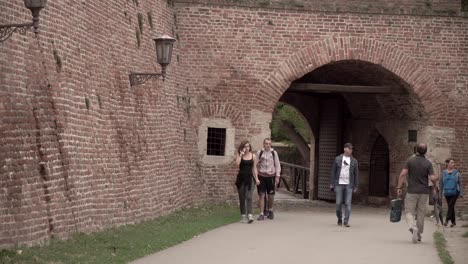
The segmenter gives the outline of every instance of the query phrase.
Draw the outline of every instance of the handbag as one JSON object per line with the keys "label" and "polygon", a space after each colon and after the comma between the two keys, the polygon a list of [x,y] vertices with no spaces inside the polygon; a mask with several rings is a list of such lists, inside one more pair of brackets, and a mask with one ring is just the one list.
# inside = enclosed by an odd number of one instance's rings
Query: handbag
{"label": "handbag", "polygon": [[391,200],[391,205],[390,218],[390,222],[391,222],[395,223],[400,221],[401,220],[402,206],[402,199],[398,198],[396,199]]}

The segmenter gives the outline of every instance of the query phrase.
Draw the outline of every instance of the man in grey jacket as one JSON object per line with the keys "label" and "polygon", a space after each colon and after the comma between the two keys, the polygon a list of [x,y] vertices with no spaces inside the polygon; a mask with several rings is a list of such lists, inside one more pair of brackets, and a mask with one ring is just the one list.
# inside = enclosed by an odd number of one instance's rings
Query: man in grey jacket
{"label": "man in grey jacket", "polygon": [[[330,190],[335,191],[336,195],[336,213],[338,220],[337,224],[340,226],[350,227],[349,221],[351,210],[352,194],[357,191],[359,180],[359,176],[358,161],[354,158],[352,156],[353,147],[351,143],[346,143],[344,146],[344,153],[336,157],[333,163],[330,180]],[[343,223],[342,212],[343,197],[345,200],[345,217]]]}

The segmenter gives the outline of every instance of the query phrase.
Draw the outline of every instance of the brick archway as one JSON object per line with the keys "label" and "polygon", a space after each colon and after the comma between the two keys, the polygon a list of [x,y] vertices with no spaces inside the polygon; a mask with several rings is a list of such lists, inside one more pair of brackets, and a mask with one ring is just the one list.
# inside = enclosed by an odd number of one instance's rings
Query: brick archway
{"label": "brick archway", "polygon": [[273,109],[276,103],[282,95],[289,87],[292,82],[306,74],[320,67],[329,63],[344,60],[362,60],[382,66],[404,80],[410,87],[408,92],[416,97],[422,104],[428,119],[432,119],[439,114],[444,112],[444,105],[440,91],[435,86],[432,76],[425,71],[424,68],[408,55],[399,50],[397,46],[386,42],[360,37],[332,37],[314,43],[308,47],[301,50],[291,56],[274,71],[265,78],[261,87],[255,96],[256,99],[262,98],[263,102],[267,98],[269,110]]}

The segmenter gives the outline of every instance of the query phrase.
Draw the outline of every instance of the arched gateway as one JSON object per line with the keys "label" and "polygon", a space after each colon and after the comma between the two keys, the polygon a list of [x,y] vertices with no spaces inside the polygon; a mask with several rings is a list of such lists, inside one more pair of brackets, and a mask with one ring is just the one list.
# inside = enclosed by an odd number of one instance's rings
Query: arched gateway
{"label": "arched gateway", "polygon": [[[266,102],[271,111],[279,100],[295,106],[304,114],[312,128],[315,140],[311,154],[311,170],[310,185],[311,198],[330,200],[334,199],[334,195],[328,191],[330,167],[334,157],[342,152],[342,144],[351,140],[356,147],[354,154],[360,163],[361,183],[360,199],[365,202],[376,203],[384,203],[395,194],[394,189],[398,172],[417,140],[408,135],[412,133],[420,134],[420,139],[430,142],[431,126],[437,115],[443,113],[445,105],[440,93],[434,86],[432,77],[421,66],[391,43],[358,37],[334,37],[319,41],[293,54],[265,79],[254,98]],[[376,165],[376,155],[384,153],[387,160],[383,169]],[[382,135],[376,138],[388,145],[385,150],[373,148],[376,143],[375,133]],[[386,174],[377,177],[375,173],[382,174],[384,169]]]}

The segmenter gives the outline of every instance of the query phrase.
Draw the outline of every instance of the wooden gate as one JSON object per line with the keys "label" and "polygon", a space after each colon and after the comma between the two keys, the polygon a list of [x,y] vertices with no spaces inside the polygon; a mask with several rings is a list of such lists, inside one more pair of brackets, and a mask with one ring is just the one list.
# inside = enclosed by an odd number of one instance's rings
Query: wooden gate
{"label": "wooden gate", "polygon": [[340,98],[335,98],[331,99],[322,99],[320,102],[320,119],[318,162],[318,199],[329,200],[335,200],[335,194],[329,190],[330,178],[332,163],[339,152],[341,143],[342,112],[342,103]]}

